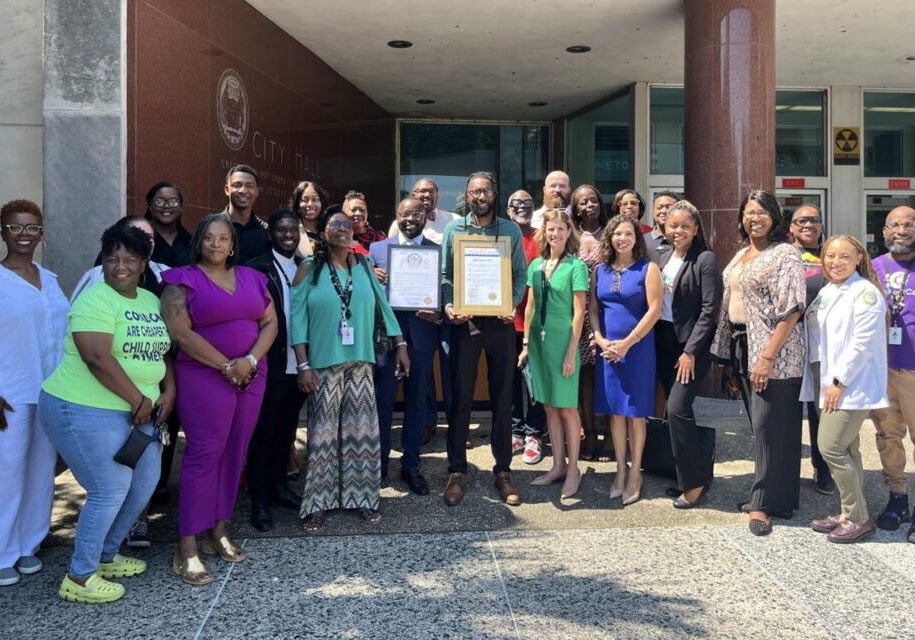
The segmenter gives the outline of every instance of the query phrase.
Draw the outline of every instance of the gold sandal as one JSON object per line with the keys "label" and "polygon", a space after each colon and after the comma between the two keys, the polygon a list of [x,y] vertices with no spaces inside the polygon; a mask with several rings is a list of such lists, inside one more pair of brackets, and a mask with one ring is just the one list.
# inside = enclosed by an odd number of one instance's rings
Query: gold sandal
{"label": "gold sandal", "polygon": [[246,555],[243,549],[234,543],[227,534],[217,540],[207,537],[204,538],[202,552],[208,555],[219,555],[221,559],[227,562],[232,563],[240,562],[246,559]]}
{"label": "gold sandal", "polygon": [[196,554],[190,558],[183,558],[176,549],[173,558],[173,572],[180,577],[182,581],[193,586],[202,586],[210,583],[215,580],[214,576],[210,574],[205,566]]}

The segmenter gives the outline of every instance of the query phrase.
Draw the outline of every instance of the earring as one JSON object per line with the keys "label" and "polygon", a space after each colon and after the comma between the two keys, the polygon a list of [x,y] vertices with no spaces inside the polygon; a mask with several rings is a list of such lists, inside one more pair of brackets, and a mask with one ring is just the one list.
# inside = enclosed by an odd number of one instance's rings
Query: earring
{"label": "earring", "polygon": [[234,256],[234,249],[232,250],[230,250],[229,257]]}

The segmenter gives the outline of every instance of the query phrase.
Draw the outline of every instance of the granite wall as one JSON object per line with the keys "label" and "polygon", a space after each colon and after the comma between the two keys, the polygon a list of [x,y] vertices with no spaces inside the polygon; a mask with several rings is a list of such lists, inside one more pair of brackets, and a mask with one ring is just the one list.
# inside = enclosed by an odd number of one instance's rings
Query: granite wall
{"label": "granite wall", "polygon": [[373,218],[394,210],[395,129],[393,117],[294,39],[242,0],[140,0],[129,3],[127,18],[127,212],[137,214],[145,211],[145,193],[152,184],[165,179],[180,185],[185,197],[184,215],[189,229],[205,213],[222,209],[227,201],[223,191],[226,170],[236,162],[253,165],[261,175],[261,194],[254,210],[264,216],[285,203],[296,181],[304,179],[316,180],[330,191],[332,201],[339,201],[349,188],[366,192]]}

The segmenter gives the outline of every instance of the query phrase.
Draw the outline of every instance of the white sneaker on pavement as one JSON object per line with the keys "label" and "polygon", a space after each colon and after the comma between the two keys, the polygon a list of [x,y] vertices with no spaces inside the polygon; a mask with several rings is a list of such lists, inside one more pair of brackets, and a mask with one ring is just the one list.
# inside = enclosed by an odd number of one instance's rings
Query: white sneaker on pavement
{"label": "white sneaker on pavement", "polygon": [[523,462],[531,465],[539,463],[543,458],[541,438],[534,436],[527,436],[525,440],[525,446],[523,456]]}
{"label": "white sneaker on pavement", "polygon": [[525,437],[512,434],[512,455],[515,455],[524,451],[525,447]]}

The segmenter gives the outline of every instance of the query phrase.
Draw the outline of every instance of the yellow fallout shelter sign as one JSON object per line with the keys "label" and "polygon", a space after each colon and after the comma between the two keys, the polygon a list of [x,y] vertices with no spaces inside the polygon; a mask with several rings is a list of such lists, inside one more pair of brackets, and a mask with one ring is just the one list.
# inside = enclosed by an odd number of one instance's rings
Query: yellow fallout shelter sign
{"label": "yellow fallout shelter sign", "polygon": [[833,142],[833,157],[835,165],[858,165],[860,162],[860,148],[861,144],[859,127],[834,127]]}

